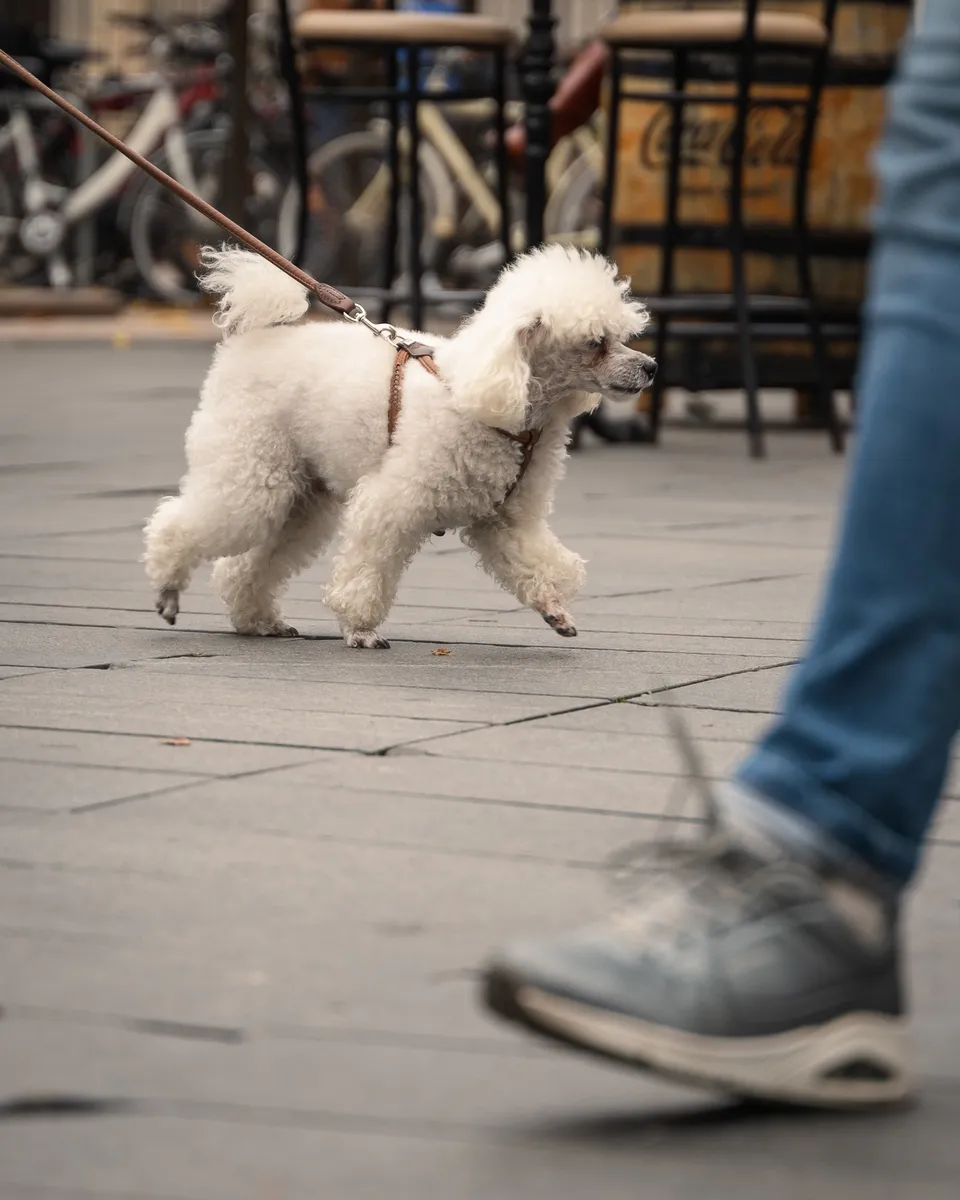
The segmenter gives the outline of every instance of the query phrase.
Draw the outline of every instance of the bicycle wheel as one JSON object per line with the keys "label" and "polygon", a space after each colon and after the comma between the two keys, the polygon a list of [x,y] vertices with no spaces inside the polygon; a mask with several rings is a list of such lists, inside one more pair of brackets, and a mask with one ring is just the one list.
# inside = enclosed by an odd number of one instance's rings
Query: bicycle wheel
{"label": "bicycle wheel", "polygon": [[592,162],[585,155],[579,155],[563,171],[549,197],[544,216],[545,237],[549,240],[596,249],[599,243],[599,231],[602,212],[602,182]]}
{"label": "bicycle wheel", "polygon": [[[196,270],[199,264],[199,250],[205,244],[221,240],[224,236],[219,227],[202,217],[151,178],[142,188],[136,198],[130,220],[130,246],[138,272],[154,298],[181,303],[194,301],[197,296]],[[277,245],[278,217],[284,198],[284,186],[276,173],[254,158],[251,162],[251,193],[241,223],[258,237],[288,255],[293,247]],[[214,206],[221,207],[220,191],[223,164],[230,136],[226,128],[190,132],[185,140],[198,194]],[[163,170],[171,171],[165,149],[155,156],[154,160]]]}
{"label": "bicycle wheel", "polygon": [[[387,162],[388,144],[386,131],[368,129],[337,137],[313,153],[308,161],[310,222],[306,260],[308,270],[318,278],[336,281],[337,285],[356,288],[383,286],[383,239],[386,233],[391,179]],[[431,146],[423,142],[420,149],[422,222],[421,262],[425,269],[434,266],[440,242],[456,229],[456,199],[452,183],[441,158]],[[405,272],[409,263],[408,215],[401,201],[398,271]],[[281,217],[281,228],[291,228],[296,216],[295,196]]]}

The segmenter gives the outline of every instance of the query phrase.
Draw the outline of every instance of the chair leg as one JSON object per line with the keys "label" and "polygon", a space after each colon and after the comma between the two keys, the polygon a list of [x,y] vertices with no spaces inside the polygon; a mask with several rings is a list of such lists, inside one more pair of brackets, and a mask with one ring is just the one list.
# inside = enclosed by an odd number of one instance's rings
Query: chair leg
{"label": "chair leg", "polygon": [[[658,368],[658,373],[650,390],[650,403],[648,423],[649,439],[652,444],[658,443],[665,391],[664,371]],[[666,354],[666,322],[662,319],[656,342],[655,357],[659,365],[663,362]]]}
{"label": "chair leg", "polygon": [[824,49],[812,60],[809,89],[804,116],[804,128],[799,151],[794,188],[794,223],[799,291],[807,306],[811,345],[816,373],[816,391],[819,413],[825,424],[834,453],[842,453],[844,448],[844,431],[837,411],[829,346],[824,333],[821,313],[812,275],[807,205],[809,177],[818,112],[828,66],[828,52]]}
{"label": "chair leg", "polygon": [[388,58],[388,86],[391,93],[388,118],[390,124],[388,147],[388,168],[390,175],[388,219],[385,239],[383,283],[385,294],[380,306],[379,316],[380,322],[389,322],[394,305],[393,291],[397,277],[397,249],[400,238],[400,201],[402,185],[402,169],[400,159],[400,126],[401,112],[398,97],[399,82],[398,77],[397,50],[391,47],[387,52]]}
{"label": "chair leg", "polygon": [[829,345],[824,332],[819,306],[813,285],[807,238],[804,231],[798,234],[798,279],[802,296],[808,307],[808,322],[816,376],[815,390],[819,414],[827,429],[831,447],[835,453],[844,453],[844,430],[837,410]]}
{"label": "chair leg", "polygon": [[511,232],[512,228],[509,198],[509,163],[506,145],[506,124],[505,115],[506,93],[506,62],[504,50],[498,49],[494,53],[494,81],[496,156],[497,196],[500,212],[500,238],[502,243],[504,263],[509,262],[513,256],[513,250]]}
{"label": "chair leg", "polygon": [[763,458],[766,452],[763,421],[759,401],[759,383],[756,359],[753,346],[750,308],[745,269],[745,257],[742,237],[735,235],[731,247],[731,253],[735,308],[743,385],[745,394],[748,438],[751,458]]}
{"label": "chair leg", "polygon": [[751,458],[765,457],[765,437],[759,395],[759,378],[752,336],[752,318],[746,274],[745,249],[745,219],[743,209],[744,175],[755,51],[754,28],[750,23],[737,65],[736,80],[736,111],[731,147],[728,223],[735,312],[743,388],[745,395],[748,441]]}
{"label": "chair leg", "polygon": [[410,322],[413,329],[422,329],[424,320],[422,286],[423,265],[421,260],[422,248],[422,219],[419,152],[420,145],[419,114],[418,110],[420,59],[419,47],[409,46],[408,57],[410,147],[409,177],[410,233],[409,267],[410,277]]}
{"label": "chair leg", "polygon": [[[673,102],[665,186],[665,208],[661,251],[660,296],[665,299],[673,294],[676,250],[679,231],[679,206],[682,164],[683,130],[685,115],[685,101],[681,98],[686,86],[688,69],[686,52],[679,50],[674,53],[673,66],[673,90],[678,98]],[[651,442],[658,442],[666,382],[665,362],[668,346],[669,320],[665,313],[659,316],[655,353],[659,370],[652,389],[649,425]]]}
{"label": "chair leg", "polygon": [[603,190],[601,219],[599,235],[599,252],[607,256],[611,250],[613,217],[616,183],[617,143],[619,130],[621,94],[622,68],[619,49],[611,46],[610,73],[609,115],[607,124],[606,171]]}

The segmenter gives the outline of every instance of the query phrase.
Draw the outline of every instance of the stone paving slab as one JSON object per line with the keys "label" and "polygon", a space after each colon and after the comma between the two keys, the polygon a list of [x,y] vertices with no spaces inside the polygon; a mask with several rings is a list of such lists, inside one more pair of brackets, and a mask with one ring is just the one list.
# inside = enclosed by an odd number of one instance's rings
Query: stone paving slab
{"label": "stone paving slab", "polygon": [[327,562],[313,564],[291,587],[286,611],[311,636],[294,642],[235,637],[203,571],[174,631],[156,622],[140,564],[143,520],[183,473],[182,438],[209,355],[209,346],[4,346],[0,455],[0,1200],[240,1200],[442,1196],[451,1200],[627,1198],[642,1190],[661,1200],[810,1200],[952,1200],[960,1170],[960,1025],[957,1020],[959,803],[943,803],[908,927],[924,1106],[872,1119],[745,1113],[720,1099],[558,1054],[489,1022],[475,1004],[477,963],[505,937],[588,919],[610,902],[602,863],[622,845],[692,831],[698,813],[657,706],[678,706],[716,776],[738,761],[779,704],[789,665],[801,653],[831,541],[843,471],[820,435],[771,436],[771,458],[748,463],[741,435],[667,427],[662,448],[589,449],[573,460],[557,499],[556,530],[588,560],[587,584],[575,607],[582,636],[566,644],[481,573],[455,539],[435,539],[412,564],[389,623],[390,653],[348,652],[321,602]]}

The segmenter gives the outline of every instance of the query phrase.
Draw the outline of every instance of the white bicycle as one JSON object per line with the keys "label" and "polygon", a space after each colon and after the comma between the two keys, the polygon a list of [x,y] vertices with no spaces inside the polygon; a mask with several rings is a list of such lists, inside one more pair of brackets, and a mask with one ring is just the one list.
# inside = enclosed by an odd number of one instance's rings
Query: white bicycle
{"label": "white bicycle", "polygon": [[[69,254],[72,232],[111,201],[124,195],[121,224],[129,226],[130,249],[140,276],[156,298],[181,301],[196,296],[193,278],[199,246],[217,235],[217,228],[151,181],[137,175],[134,163],[115,151],[78,185],[51,176],[41,126],[55,110],[46,100],[15,88],[0,93],[0,102],[8,117],[0,127],[0,272],[17,280],[43,274],[50,285],[67,288],[75,282],[76,271]],[[130,147],[153,160],[187,188],[217,206],[222,166],[230,136],[226,123],[189,131],[184,125],[184,99],[162,69],[123,83],[128,94],[149,97],[126,140]],[[246,219],[265,240],[275,241],[284,188],[276,172],[255,160],[251,164],[252,190]],[[157,56],[162,58],[168,43],[161,39]],[[282,253],[289,254],[292,246],[280,246]],[[83,96],[71,99],[83,107]]]}
{"label": "white bicycle", "polygon": [[[420,251],[428,291],[439,286],[438,275],[488,284],[502,262],[501,215],[493,161],[475,161],[457,127],[488,124],[494,110],[487,100],[441,104],[422,100],[418,106],[420,138],[419,160],[423,234]],[[382,242],[391,187],[388,159],[389,124],[384,119],[373,119],[365,129],[337,137],[311,154],[308,166],[313,234],[310,265],[319,278],[339,278],[358,288],[381,283]],[[547,163],[548,206],[545,212],[546,238],[595,248],[599,240],[600,188],[604,170],[602,116],[598,114],[592,121],[558,142]],[[526,244],[519,197],[511,196],[511,251],[518,251]],[[401,164],[409,157],[409,133],[403,128],[400,138]],[[507,119],[512,122],[522,115],[522,106],[508,104]],[[409,257],[402,232],[399,262],[404,271]],[[283,217],[281,227],[292,221],[292,216]],[[447,64],[443,59],[436,70],[442,71]]]}

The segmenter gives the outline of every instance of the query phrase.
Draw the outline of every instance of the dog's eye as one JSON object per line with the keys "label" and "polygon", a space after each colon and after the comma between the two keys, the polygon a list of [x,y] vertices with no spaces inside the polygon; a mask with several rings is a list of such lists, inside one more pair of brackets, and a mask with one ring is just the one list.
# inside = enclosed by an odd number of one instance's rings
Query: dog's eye
{"label": "dog's eye", "polygon": [[607,345],[607,339],[603,337],[601,338],[593,339],[587,343],[587,346],[591,351],[598,352],[605,350]]}

